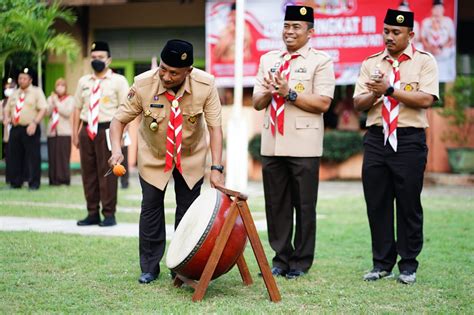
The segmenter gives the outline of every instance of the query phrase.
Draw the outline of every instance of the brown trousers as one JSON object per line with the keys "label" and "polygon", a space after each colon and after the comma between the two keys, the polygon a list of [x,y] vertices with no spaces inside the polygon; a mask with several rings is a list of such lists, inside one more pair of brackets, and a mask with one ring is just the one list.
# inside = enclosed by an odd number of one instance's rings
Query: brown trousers
{"label": "brown trousers", "polygon": [[52,137],[48,137],[47,141],[48,145],[48,157],[49,167],[48,165],[49,183],[51,185],[70,185],[70,166],[71,144],[71,136],[54,136]]}
{"label": "brown trousers", "polygon": [[117,197],[117,177],[113,174],[103,177],[109,169],[108,163],[111,153],[107,147],[105,130],[109,127],[109,123],[103,124],[99,124],[98,133],[93,141],[88,136],[85,122],[79,134],[79,144],[81,165],[81,169],[84,192],[87,204],[87,208],[89,216],[98,216],[100,209],[100,202],[102,205],[102,214],[106,217],[114,215],[116,211]]}

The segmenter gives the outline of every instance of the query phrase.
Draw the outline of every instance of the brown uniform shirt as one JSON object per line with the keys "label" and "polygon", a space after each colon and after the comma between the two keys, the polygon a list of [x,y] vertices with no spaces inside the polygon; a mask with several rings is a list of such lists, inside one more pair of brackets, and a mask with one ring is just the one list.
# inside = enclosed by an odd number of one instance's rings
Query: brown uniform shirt
{"label": "brown uniform shirt", "polygon": [[[47,114],[50,119],[47,128],[47,136],[70,136],[72,132],[71,119],[70,119],[72,112],[74,108],[74,99],[70,94],[66,98],[61,101],[54,100],[53,96],[48,97],[48,107]],[[58,106],[59,121],[54,133],[51,133],[52,120],[51,115],[55,106]]]}
{"label": "brown uniform shirt", "polygon": [[9,99],[6,106],[5,111],[10,118],[13,124],[15,109],[16,105],[21,93],[25,92],[25,99],[24,104],[20,113],[19,125],[26,126],[33,122],[39,111],[47,108],[47,103],[46,98],[42,90],[36,86],[30,85],[26,90],[16,89]]}
{"label": "brown uniform shirt", "polygon": [[[133,85],[124,104],[120,106],[115,116],[117,120],[126,124],[133,120],[136,116],[141,115],[141,121],[139,129],[138,146],[138,166],[139,172],[143,179],[161,190],[165,188],[171,175],[171,171],[164,172],[165,162],[167,131],[171,105],[164,94],[166,90],[162,85],[157,70],[150,70],[136,77]],[[214,77],[198,69],[193,69],[190,75],[186,78],[177,95],[183,95],[180,104],[183,116],[182,145],[181,158],[182,174],[188,186],[192,188],[204,175],[205,160],[208,144],[206,138],[206,125],[214,127],[221,126],[221,106],[216,88],[214,84]],[[154,121],[158,122],[158,128],[155,132],[150,129],[150,124]]]}
{"label": "brown uniform shirt", "polygon": [[[110,70],[102,81],[100,88],[102,92],[99,105],[99,123],[110,122],[114,116],[115,113],[121,102],[125,101],[129,88],[128,82],[125,77]],[[88,114],[90,99],[94,83],[94,74],[89,74],[80,78],[75,95],[75,107],[81,110],[80,115],[80,119],[85,122],[88,122]]]}
{"label": "brown uniform shirt", "polygon": [[[437,64],[432,54],[414,49],[410,44],[404,51],[411,59],[401,62],[399,66],[400,76],[400,88],[406,91],[421,91],[432,95],[439,99],[439,88]],[[365,83],[370,81],[370,77],[374,72],[377,66],[387,76],[393,71],[391,64],[385,59],[389,56],[387,50],[385,50],[367,58],[362,64],[359,76],[355,88],[354,97],[365,93],[369,93]],[[428,127],[428,121],[426,115],[426,109],[418,108],[412,108],[400,103],[398,122],[398,127],[409,127],[424,128]],[[366,125],[369,126],[375,125],[382,126],[382,112],[383,96],[375,102],[374,106],[369,109]]]}
{"label": "brown uniform shirt", "polygon": [[[262,133],[262,139],[261,154],[267,156],[317,157],[322,155],[324,128],[323,115],[307,112],[288,102],[285,104],[284,119],[284,136],[277,132],[274,137],[271,132],[270,119],[270,102],[265,112]],[[307,44],[296,52],[301,55],[290,62],[289,88],[300,94],[318,94],[333,98],[335,83],[335,77],[332,59],[326,53],[313,49]],[[264,91],[263,82],[269,71],[276,72],[283,61],[282,56],[286,51],[271,51],[261,57],[254,92],[255,93]]]}

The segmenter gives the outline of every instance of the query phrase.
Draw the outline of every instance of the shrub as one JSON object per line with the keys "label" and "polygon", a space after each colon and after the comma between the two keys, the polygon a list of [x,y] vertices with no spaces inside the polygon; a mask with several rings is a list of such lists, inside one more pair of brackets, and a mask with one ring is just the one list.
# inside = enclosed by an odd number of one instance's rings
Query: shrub
{"label": "shrub", "polygon": [[[331,130],[325,132],[323,143],[324,151],[322,159],[329,162],[340,162],[344,161],[353,155],[362,152],[363,147],[362,144],[362,136],[359,132],[353,131],[347,131]],[[261,142],[261,134],[256,134],[250,139],[248,149],[251,156],[254,160],[261,161],[262,159],[260,154]]]}
{"label": "shrub", "polygon": [[329,162],[341,162],[346,160],[353,155],[362,152],[363,148],[362,140],[362,136],[359,132],[355,131],[330,130],[325,132],[323,143],[323,153],[322,160]]}

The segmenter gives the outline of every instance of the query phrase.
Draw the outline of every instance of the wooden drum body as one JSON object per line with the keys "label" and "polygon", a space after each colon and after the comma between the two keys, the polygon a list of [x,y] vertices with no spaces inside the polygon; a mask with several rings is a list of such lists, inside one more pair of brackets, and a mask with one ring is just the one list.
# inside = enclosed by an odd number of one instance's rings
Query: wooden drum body
{"label": "wooden drum body", "polygon": [[[213,249],[217,238],[229,213],[232,200],[225,194],[215,189],[210,189],[203,192],[193,203],[183,217],[175,232],[169,247],[166,258],[166,265],[173,271],[187,278],[195,280],[199,280],[201,276]],[[238,216],[226,245],[212,277],[214,279],[227,272],[233,267],[245,248],[247,238],[245,228],[243,224],[242,219]]]}

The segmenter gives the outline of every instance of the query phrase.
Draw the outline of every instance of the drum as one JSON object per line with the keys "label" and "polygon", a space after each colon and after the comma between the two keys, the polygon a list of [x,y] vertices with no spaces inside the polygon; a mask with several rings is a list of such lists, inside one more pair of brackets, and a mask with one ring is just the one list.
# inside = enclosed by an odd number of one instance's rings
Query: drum
{"label": "drum", "polygon": [[[229,214],[232,201],[227,195],[215,189],[210,189],[203,192],[192,204],[182,219],[175,232],[169,247],[166,258],[166,266],[178,274],[194,280],[199,280],[214,246],[219,233],[223,226],[225,219]],[[226,245],[212,277],[214,279],[227,272],[234,266],[238,258],[244,251],[247,239],[244,225],[240,216],[238,216]]]}

